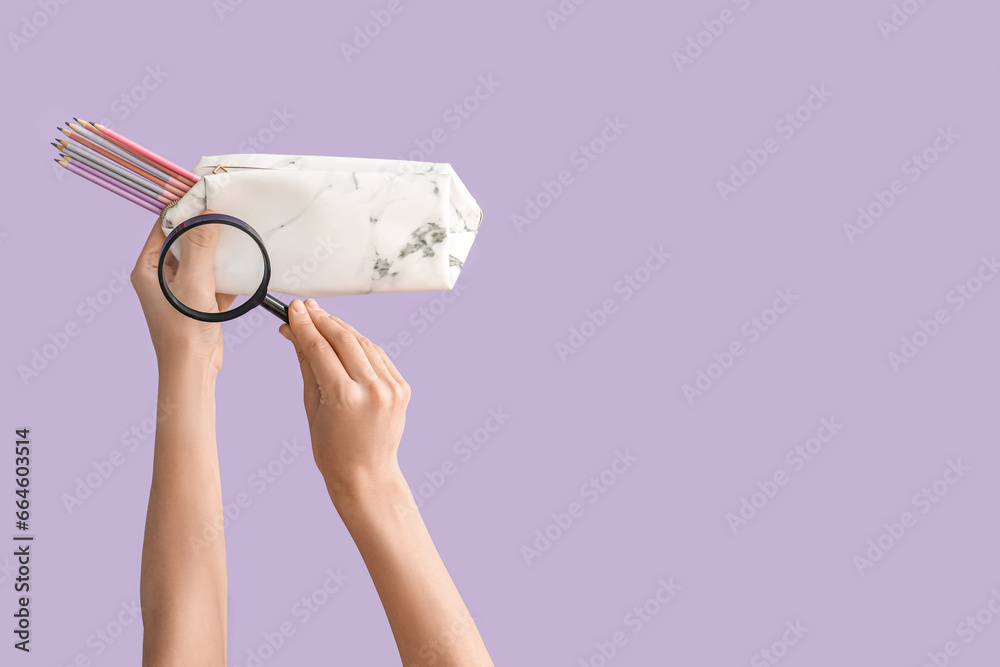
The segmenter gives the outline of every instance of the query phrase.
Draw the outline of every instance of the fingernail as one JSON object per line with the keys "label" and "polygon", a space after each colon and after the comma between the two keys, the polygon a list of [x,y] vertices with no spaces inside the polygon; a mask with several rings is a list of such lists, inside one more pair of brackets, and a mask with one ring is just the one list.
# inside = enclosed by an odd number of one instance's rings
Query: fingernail
{"label": "fingernail", "polygon": [[315,299],[310,298],[305,301],[308,308],[316,310],[320,309],[318,304],[315,300]]}
{"label": "fingernail", "polygon": [[298,313],[304,313],[306,312],[301,301],[297,300],[293,300],[290,305],[293,310]]}

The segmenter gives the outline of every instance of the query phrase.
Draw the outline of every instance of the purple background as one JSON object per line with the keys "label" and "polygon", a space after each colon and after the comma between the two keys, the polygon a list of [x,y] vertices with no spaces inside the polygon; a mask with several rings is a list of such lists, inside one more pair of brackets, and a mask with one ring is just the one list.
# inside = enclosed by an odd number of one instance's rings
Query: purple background
{"label": "purple background", "polygon": [[[339,48],[389,3],[243,2],[220,14],[220,3],[69,2],[47,19],[39,2],[16,0],[3,8],[6,168],[0,263],[6,294],[2,385],[5,438],[22,425],[33,429],[33,653],[1,648],[10,664],[68,665],[81,653],[95,665],[137,665],[142,626],[116,626],[122,605],[138,601],[140,555],[151,464],[156,361],[132,287],[112,295],[113,270],[130,272],[153,216],[69,174],[54,172],[53,128],[74,115],[101,121],[188,167],[202,155],[247,152],[249,136],[267,153],[403,158],[438,127],[448,136],[429,159],[451,162],[486,214],[451,305],[431,292],[325,299],[322,304],[386,347],[403,332],[413,341],[394,356],[414,390],[399,458],[412,488],[428,491],[422,512],[497,664],[771,664],[759,651],[774,651],[785,665],[923,665],[955,641],[949,665],[989,665],[1000,655],[1000,621],[986,605],[1000,588],[996,422],[1000,281],[975,282],[982,259],[1000,252],[995,216],[998,133],[996,2],[901,4],[918,11],[887,37],[878,26],[893,15],[893,2],[587,2],[553,29],[546,16],[559,2],[411,2],[349,63]],[[225,502],[247,492],[253,503],[228,525],[229,665],[241,667],[281,622],[292,621],[297,631],[263,664],[396,664],[398,652],[363,563],[330,503],[309,453],[289,464],[262,489],[251,476],[277,459],[285,442],[309,443],[295,355],[267,316],[224,326],[229,338],[218,386],[218,435]],[[771,137],[779,149],[725,202],[716,186]],[[851,242],[844,228],[897,179],[906,187],[880,219]],[[329,567],[351,577],[305,624],[292,606],[321,586]],[[511,418],[466,462],[452,447],[501,407]],[[71,322],[80,329],[38,375],[23,381],[17,370]],[[889,358],[941,308],[948,320],[912,359],[894,369]],[[786,483],[735,534],[727,519],[777,472]],[[815,436],[824,417],[844,426],[800,471],[785,456]],[[958,137],[914,183],[903,166],[949,127]],[[565,362],[557,350],[608,298],[616,309]],[[600,135],[608,117],[628,126],[583,172],[573,154]],[[741,328],[771,306],[779,289],[798,298],[755,342]],[[564,169],[573,182],[528,226],[513,223]],[[70,512],[63,501],[117,450],[125,460]],[[444,115],[490,76],[500,84],[457,128]],[[580,487],[612,465],[618,450],[638,459],[601,495]],[[876,563],[856,563],[906,511],[914,520]],[[681,69],[673,57],[708,27],[722,33]],[[0,608],[10,624],[13,557],[0,557]],[[943,478],[950,462],[969,468],[930,503],[918,495]],[[538,541],[537,530],[559,536],[529,564],[521,549]],[[735,341],[745,350],[720,376],[712,361]],[[660,271],[643,273],[650,245],[672,254]],[[703,371],[717,378],[690,402],[682,390]],[[565,531],[549,525],[575,501],[584,510]],[[663,606],[648,600],[670,579],[682,588]],[[797,109],[805,120],[790,138],[776,122]],[[628,298],[614,287],[628,273],[647,281]],[[439,489],[426,484],[448,459],[458,467]],[[12,533],[12,493],[2,489],[3,534]],[[647,604],[654,613],[637,633],[629,610]],[[627,641],[608,661],[599,652],[619,631]],[[976,297],[959,308],[954,289],[970,280]],[[292,115],[279,133],[268,130],[276,109]],[[833,95],[806,111],[811,86]],[[6,447],[2,478],[11,486],[13,453]],[[440,313],[424,329],[420,308]],[[797,622],[808,631],[799,639],[785,629]],[[979,612],[981,632],[961,624]],[[111,300],[92,314],[80,303]]]}

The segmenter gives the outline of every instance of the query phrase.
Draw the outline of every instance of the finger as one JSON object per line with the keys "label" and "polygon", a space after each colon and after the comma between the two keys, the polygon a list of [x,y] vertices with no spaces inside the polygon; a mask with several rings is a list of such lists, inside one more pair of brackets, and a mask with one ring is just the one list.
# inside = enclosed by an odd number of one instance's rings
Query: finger
{"label": "finger", "polygon": [[384,380],[388,380],[393,378],[376,347],[370,340],[359,332],[352,326],[336,316],[330,315],[327,316],[352,333],[357,339],[366,355],[371,366],[378,376]]}
{"label": "finger", "polygon": [[306,304],[310,316],[316,328],[330,344],[350,377],[356,382],[374,382],[378,377],[370,362],[361,344],[353,333],[332,319],[328,315],[313,299],[309,299]]}
{"label": "finger", "polygon": [[[208,225],[183,233],[180,240],[181,256],[186,256],[184,249],[190,245],[192,240],[199,240],[193,237],[188,238],[202,230],[199,234],[204,235],[206,229],[213,228],[217,230],[218,225]],[[166,267],[174,266],[171,276],[176,278],[181,269],[181,263],[173,253],[168,253],[165,263]],[[183,271],[189,271],[194,268],[192,257],[192,262],[184,262],[187,268]],[[214,291],[214,248],[212,255],[213,270],[211,286]],[[215,211],[208,209],[199,214],[200,215],[215,213]],[[190,282],[178,283],[177,286],[184,285],[184,289],[188,289]],[[174,280],[168,280],[168,283],[173,284]],[[191,253],[197,255],[197,252]]]}
{"label": "finger", "polygon": [[388,355],[381,347],[377,347],[378,351],[390,374],[396,381],[402,385],[407,383]]}
{"label": "finger", "polygon": [[158,264],[159,253],[166,238],[162,230],[159,218],[157,218],[136,262],[135,269],[142,271],[156,271]]}
{"label": "finger", "polygon": [[168,284],[172,283],[176,275],[176,271],[179,265],[177,258],[173,254],[168,252],[164,260],[164,267],[163,274]]}
{"label": "finger", "polygon": [[180,237],[181,256],[176,279],[178,287],[191,294],[205,290],[210,291],[214,296],[215,256],[220,229],[218,224],[203,224],[185,231]]}
{"label": "finger", "polygon": [[292,336],[305,358],[309,363],[319,387],[332,393],[352,380],[332,346],[316,327],[301,300],[295,299],[289,305],[289,322]]}
{"label": "finger", "polygon": [[216,298],[219,310],[219,312],[224,312],[228,310],[232,305],[236,298],[236,295],[220,294],[216,293]]}
{"label": "finger", "polygon": [[290,326],[286,323],[283,323],[278,330],[281,335],[291,342],[298,358],[303,379],[304,399],[307,408],[313,407],[319,403],[319,390],[315,375],[312,370],[310,363],[303,353],[301,348],[294,336]]}

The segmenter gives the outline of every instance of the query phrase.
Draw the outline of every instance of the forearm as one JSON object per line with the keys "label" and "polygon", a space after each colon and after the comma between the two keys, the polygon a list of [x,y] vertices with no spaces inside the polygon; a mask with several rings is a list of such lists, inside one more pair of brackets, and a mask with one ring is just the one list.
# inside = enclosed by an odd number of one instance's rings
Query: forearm
{"label": "forearm", "polygon": [[144,661],[155,655],[156,664],[224,664],[226,617],[226,571],[220,474],[215,435],[215,371],[199,365],[178,360],[171,368],[161,368],[152,478],[142,554],[140,592],[144,626]]}
{"label": "forearm", "polygon": [[358,547],[367,566],[388,618],[404,665],[433,665],[443,667],[493,666],[492,662],[478,631],[429,534],[401,472],[390,480],[372,484],[358,492],[349,494],[330,492],[338,511]]}

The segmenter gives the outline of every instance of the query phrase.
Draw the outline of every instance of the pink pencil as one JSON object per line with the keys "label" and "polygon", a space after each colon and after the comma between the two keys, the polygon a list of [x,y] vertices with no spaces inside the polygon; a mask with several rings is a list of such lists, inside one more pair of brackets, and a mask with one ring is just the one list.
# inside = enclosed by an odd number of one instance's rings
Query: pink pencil
{"label": "pink pencil", "polygon": [[190,181],[189,187],[201,178],[182,168],[108,128],[102,125],[94,123],[93,126],[106,137],[125,149],[141,157],[148,159]]}
{"label": "pink pencil", "polygon": [[131,193],[113,183],[108,179],[106,180],[87,172],[79,165],[71,164],[61,160],[55,160],[62,166],[68,170],[109,190],[132,202],[141,206],[154,213],[160,213],[161,209]]}

